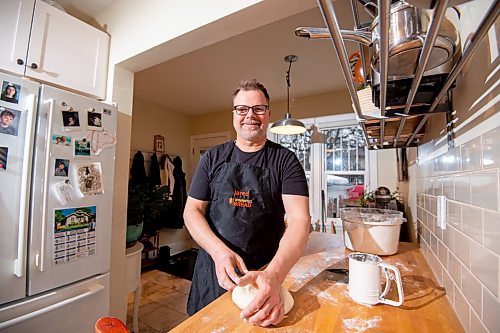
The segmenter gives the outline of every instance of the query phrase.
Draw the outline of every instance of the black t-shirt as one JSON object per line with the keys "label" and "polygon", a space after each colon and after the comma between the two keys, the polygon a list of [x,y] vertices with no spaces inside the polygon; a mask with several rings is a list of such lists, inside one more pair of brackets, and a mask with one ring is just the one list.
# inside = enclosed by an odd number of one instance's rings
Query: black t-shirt
{"label": "black t-shirt", "polygon": [[196,199],[204,201],[210,201],[210,186],[215,177],[217,171],[224,163],[229,153],[232,146],[234,146],[230,161],[235,163],[250,164],[259,167],[266,167],[270,169],[271,179],[270,187],[274,198],[281,201],[281,194],[299,195],[308,197],[308,188],[307,181],[304,170],[294,153],[288,149],[278,144],[268,140],[263,149],[256,152],[243,152],[232,141],[212,147],[202,157],[198,165],[191,183],[188,195]]}

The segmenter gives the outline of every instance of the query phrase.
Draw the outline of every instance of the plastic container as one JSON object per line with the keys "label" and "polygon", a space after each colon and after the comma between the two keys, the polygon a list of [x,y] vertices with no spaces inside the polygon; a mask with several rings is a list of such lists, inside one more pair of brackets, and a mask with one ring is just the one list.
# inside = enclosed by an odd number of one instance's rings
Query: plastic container
{"label": "plastic container", "polygon": [[342,220],[344,240],[345,246],[352,251],[370,253],[378,255],[391,255],[397,253],[399,243],[399,239],[401,224],[406,221],[402,212],[391,210],[371,208],[342,208],[340,211],[340,216]]}

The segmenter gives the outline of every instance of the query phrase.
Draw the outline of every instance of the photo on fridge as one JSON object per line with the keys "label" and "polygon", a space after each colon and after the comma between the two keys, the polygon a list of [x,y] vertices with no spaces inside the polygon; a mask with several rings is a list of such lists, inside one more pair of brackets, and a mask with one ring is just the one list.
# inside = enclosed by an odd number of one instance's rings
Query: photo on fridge
{"label": "photo on fridge", "polygon": [[8,152],[8,147],[0,147],[0,171],[5,170],[6,170],[7,166]]}
{"label": "photo on fridge", "polygon": [[17,136],[18,134],[19,121],[21,116],[21,112],[17,110],[12,109],[3,107],[0,107],[0,134],[4,134],[8,135]]}
{"label": "photo on fridge", "polygon": [[102,114],[98,112],[91,111],[87,111],[87,128],[91,130],[96,130],[101,131],[103,130],[102,123]]}
{"label": "photo on fridge", "polygon": [[63,128],[65,130],[72,130],[79,129],[80,125],[79,113],[80,112],[71,110],[69,111],[62,110]]}
{"label": "photo on fridge", "polygon": [[55,162],[54,172],[54,176],[65,177],[67,177],[70,163],[70,161],[66,159],[56,159]]}
{"label": "photo on fridge", "polygon": [[90,142],[84,138],[82,139],[76,139],[75,137],[74,144],[74,156],[79,156],[88,157],[91,155],[90,152]]}
{"label": "photo on fridge", "polygon": [[52,138],[51,142],[56,145],[66,147],[70,147],[72,142],[72,137],[63,135],[56,134],[52,134]]}
{"label": "photo on fridge", "polygon": [[21,86],[17,84],[11,83],[7,81],[3,81],[0,99],[6,102],[17,104],[18,104],[20,98],[21,90]]}
{"label": "photo on fridge", "polygon": [[79,165],[77,169],[77,175],[78,187],[80,191],[84,196],[104,194],[102,178],[101,163],[95,162],[96,163],[91,163]]}

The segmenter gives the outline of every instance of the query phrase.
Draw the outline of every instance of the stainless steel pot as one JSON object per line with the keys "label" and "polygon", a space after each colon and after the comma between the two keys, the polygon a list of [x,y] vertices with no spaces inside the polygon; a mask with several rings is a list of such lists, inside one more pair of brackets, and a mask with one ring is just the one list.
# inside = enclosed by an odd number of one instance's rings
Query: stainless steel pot
{"label": "stainless steel pot", "polygon": [[[432,11],[415,8],[404,1],[399,1],[392,4],[390,12],[388,72],[389,79],[407,78],[414,75],[419,57],[430,22]],[[459,15],[453,8],[448,8],[439,30],[437,37],[425,70],[426,72],[447,63],[459,51],[459,36],[457,31]],[[342,39],[361,43],[370,47],[371,60],[370,60],[372,69],[379,74],[379,54],[378,17],[376,17],[369,28],[355,31],[341,30]],[[296,29],[295,34],[300,37],[304,37],[312,39],[320,39],[331,38],[328,28],[301,27]]]}
{"label": "stainless steel pot", "polygon": [[[431,11],[415,8],[404,1],[400,1],[393,4],[390,11],[389,46],[389,58],[388,75],[395,78],[408,77],[414,74],[430,23]],[[458,49],[459,43],[459,39],[457,30],[458,22],[458,13],[452,8],[448,8],[444,19],[439,29],[437,37],[425,70],[431,70],[445,63],[450,60]],[[378,27],[379,21],[377,16],[374,20],[370,28],[372,35],[372,43],[373,47],[371,61],[372,68],[379,73],[379,44]]]}

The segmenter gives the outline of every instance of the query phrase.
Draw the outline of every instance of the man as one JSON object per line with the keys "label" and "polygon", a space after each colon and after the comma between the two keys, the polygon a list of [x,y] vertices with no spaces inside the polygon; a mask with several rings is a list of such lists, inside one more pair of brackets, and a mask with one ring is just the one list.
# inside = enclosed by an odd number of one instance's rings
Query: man
{"label": "man", "polygon": [[[290,269],[303,252],[307,239],[310,222],[307,183],[303,169],[295,155],[287,149],[266,139],[266,133],[270,118],[269,96],[265,87],[256,80],[242,81],[233,95],[233,125],[237,133],[236,140],[212,148],[203,155],[193,178],[184,213],[185,223],[191,235],[201,247],[195,267],[188,303],[188,313],[192,315],[228,290],[233,290],[236,285],[242,286],[252,283],[258,287],[259,293],[251,303],[241,312],[240,317],[256,325],[265,326],[278,324],[284,318],[283,301],[280,294],[280,287]],[[285,212],[287,219],[286,229],[284,222]],[[265,269],[256,271],[266,265]]]}
{"label": "man", "polygon": [[15,116],[11,111],[7,110],[3,110],[0,114],[0,133],[5,134],[17,136],[17,129],[11,125],[15,118]]}

